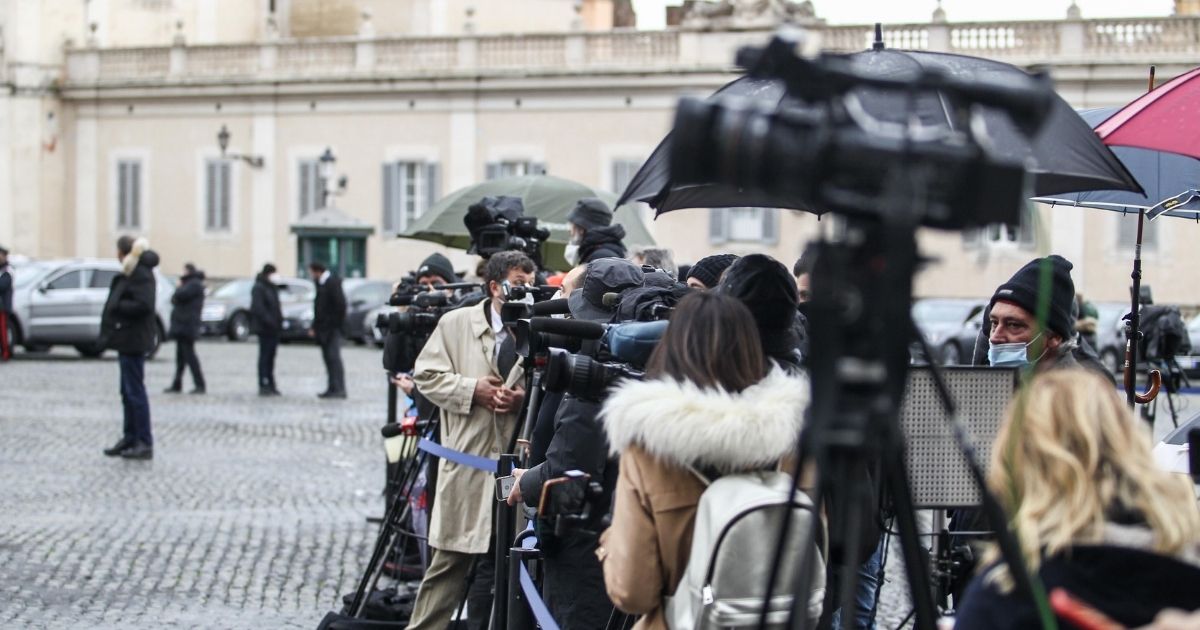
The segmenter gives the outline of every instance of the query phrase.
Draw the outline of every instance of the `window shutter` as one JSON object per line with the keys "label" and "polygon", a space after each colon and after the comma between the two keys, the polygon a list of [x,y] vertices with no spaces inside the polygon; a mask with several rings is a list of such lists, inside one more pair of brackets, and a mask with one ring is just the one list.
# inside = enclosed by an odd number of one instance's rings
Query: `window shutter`
{"label": "window shutter", "polygon": [[132,162],[130,166],[131,180],[129,188],[132,201],[131,207],[129,228],[140,228],[141,224],[140,217],[140,180],[141,162]]}
{"label": "window shutter", "polygon": [[762,214],[762,239],[765,243],[773,245],[777,243],[779,239],[779,210],[774,208],[763,208],[759,210]]}
{"label": "window shutter", "polygon": [[728,239],[728,209],[724,208],[710,208],[709,237],[710,242],[714,244],[725,243]]}
{"label": "window shutter", "polygon": [[125,162],[118,162],[117,187],[117,225],[120,229],[128,226],[128,164]]}
{"label": "window shutter", "polygon": [[313,178],[314,175],[312,165],[309,161],[302,161],[299,165],[299,184],[298,213],[300,217],[307,215],[311,209],[313,203],[312,194]]}
{"label": "window shutter", "polygon": [[[1158,249],[1159,241],[1159,221],[1152,222],[1148,220],[1144,220],[1143,237],[1143,251],[1154,251]],[[1133,229],[1134,239],[1136,239],[1136,218],[1132,221],[1134,225]]]}
{"label": "window shutter", "polygon": [[439,165],[435,162],[425,163],[426,189],[426,203],[417,211],[417,217],[421,216],[426,211],[433,207],[440,198],[441,192],[440,172]]}
{"label": "window shutter", "polygon": [[486,180],[492,180],[499,177],[500,164],[494,162],[486,163],[485,172],[486,170],[485,177]]}
{"label": "window shutter", "polygon": [[207,230],[213,230],[217,228],[217,178],[216,162],[213,160],[207,160],[205,164],[205,226]]}
{"label": "window shutter", "polygon": [[982,245],[983,235],[982,230],[978,228],[965,229],[962,234],[962,240],[964,249],[977,249]]}
{"label": "window shutter", "polygon": [[225,160],[221,160],[218,164],[219,166],[218,170],[220,174],[220,186],[218,190],[220,191],[220,230],[231,230],[231,199],[232,195],[231,168],[231,163]]}
{"label": "window shutter", "polygon": [[532,175],[545,175],[547,172],[547,168],[546,163],[542,162],[534,162],[530,164],[530,168],[527,174]]}
{"label": "window shutter", "polygon": [[[1137,215],[1136,211],[1114,217],[1118,228],[1118,248],[1125,250],[1133,250],[1136,243]],[[1142,238],[1145,240],[1145,233]]]}
{"label": "window shutter", "polygon": [[1018,244],[1023,247],[1028,248],[1033,248],[1036,243],[1036,227],[1038,216],[1032,211],[1023,214],[1022,219],[1018,227]]}
{"label": "window shutter", "polygon": [[389,163],[382,164],[382,221],[383,231],[388,235],[393,235],[399,231],[395,219],[395,205],[393,200],[394,188],[393,173],[394,165]]}

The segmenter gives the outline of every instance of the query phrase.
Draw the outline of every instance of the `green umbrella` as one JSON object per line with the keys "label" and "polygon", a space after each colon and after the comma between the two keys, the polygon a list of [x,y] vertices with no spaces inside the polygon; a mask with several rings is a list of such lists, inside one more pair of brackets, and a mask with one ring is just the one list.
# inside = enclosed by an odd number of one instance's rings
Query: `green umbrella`
{"label": "green umbrella", "polygon": [[[435,242],[454,248],[467,249],[470,243],[470,236],[463,222],[469,206],[488,196],[521,197],[526,216],[538,217],[539,226],[549,229],[551,233],[543,252],[545,263],[550,269],[568,269],[569,265],[563,255],[565,246],[570,239],[567,217],[579,199],[589,197],[599,198],[612,207],[618,198],[615,194],[595,189],[573,181],[547,175],[532,175],[494,179],[462,188],[451,193],[437,202],[399,236]],[[623,225],[626,233],[624,241],[627,246],[653,246],[654,241],[636,209],[625,205],[614,213],[614,222]]]}

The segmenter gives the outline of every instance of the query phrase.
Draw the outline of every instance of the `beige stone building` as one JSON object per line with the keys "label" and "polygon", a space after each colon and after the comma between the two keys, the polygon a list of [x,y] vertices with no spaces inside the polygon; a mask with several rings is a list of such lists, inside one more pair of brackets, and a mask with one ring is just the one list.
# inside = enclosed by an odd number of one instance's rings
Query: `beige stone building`
{"label": "beige stone building", "polygon": [[[754,20],[702,28],[693,23],[663,31],[615,29],[621,3],[612,0],[92,0],[0,0],[0,81],[10,88],[0,95],[0,243],[37,257],[108,255],[116,235],[131,231],[149,236],[169,272],[192,260],[216,276],[247,275],[268,259],[294,270],[301,253],[291,227],[318,208],[322,185],[317,159],[329,148],[348,183],[334,204],[374,232],[366,241],[365,269],[373,277],[396,278],[438,247],[394,236],[440,196],[493,175],[542,171],[618,192],[667,131],[680,95],[706,95],[735,76],[730,64],[738,44],[766,42],[771,28]],[[1146,66],[1155,62],[1162,80],[1191,68],[1200,50],[1200,19],[1188,16],[1093,20],[1072,16],[1057,22],[893,24],[884,30],[890,47],[953,51],[1050,68],[1061,94],[1076,107],[1123,105],[1145,89]],[[975,235],[923,233],[921,246],[940,261],[919,276],[918,293],[933,296],[982,296],[1035,254],[1054,251],[1075,260],[1077,284],[1093,299],[1122,300],[1129,279],[1129,220],[1091,209],[1041,208],[1036,225]],[[765,251],[789,263],[830,221],[797,212],[754,209],[676,211],[649,224],[655,237],[684,263],[717,251]],[[1168,218],[1149,228],[1145,277],[1162,301],[1199,304],[1200,254],[1192,244],[1200,227]],[[851,51],[868,45],[871,27],[812,24],[826,49]],[[253,159],[222,158],[216,135],[223,126],[230,134],[228,153]],[[449,252],[463,270],[474,265],[463,252]]]}

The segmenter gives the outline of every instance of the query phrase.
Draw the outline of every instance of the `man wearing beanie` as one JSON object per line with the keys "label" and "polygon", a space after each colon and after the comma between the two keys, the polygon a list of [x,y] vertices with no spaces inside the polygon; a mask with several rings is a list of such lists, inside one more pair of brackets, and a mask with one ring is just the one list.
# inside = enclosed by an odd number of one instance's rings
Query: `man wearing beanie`
{"label": "man wearing beanie", "polygon": [[452,284],[458,282],[458,277],[450,260],[440,253],[433,253],[424,260],[416,270],[417,282],[431,287],[440,284]]}
{"label": "man wearing beanie", "polygon": [[719,284],[719,291],[743,302],[751,312],[760,334],[764,355],[790,370],[799,370],[802,364],[798,318],[798,300],[795,282],[788,270],[783,264],[768,255],[752,254],[740,258],[727,267]]}
{"label": "man wearing beanie", "polygon": [[566,247],[565,258],[573,266],[584,264],[603,258],[625,258],[627,250],[622,241],[625,236],[625,230],[621,224],[612,225],[613,213],[602,200],[594,198],[584,198],[579,200],[567,219],[570,227],[571,241]]}
{"label": "man wearing beanie", "polygon": [[715,254],[703,258],[689,268],[684,280],[689,287],[700,290],[707,290],[715,288],[719,283],[722,275],[739,257],[733,254]]}

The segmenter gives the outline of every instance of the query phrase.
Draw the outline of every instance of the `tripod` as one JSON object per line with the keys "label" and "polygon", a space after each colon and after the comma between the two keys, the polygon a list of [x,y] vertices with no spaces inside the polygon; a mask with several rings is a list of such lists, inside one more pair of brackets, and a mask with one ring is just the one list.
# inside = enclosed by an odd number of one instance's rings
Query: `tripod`
{"label": "tripod", "polygon": [[[1190,382],[1174,355],[1166,358],[1152,359],[1146,359],[1148,369],[1159,371],[1166,376],[1162,379],[1165,396],[1173,427],[1178,428],[1178,419],[1179,411],[1176,405],[1176,401],[1183,387],[1190,387]],[[1157,417],[1158,405],[1159,398],[1157,396],[1151,403],[1143,406],[1142,415],[1153,427]]]}

